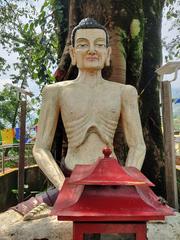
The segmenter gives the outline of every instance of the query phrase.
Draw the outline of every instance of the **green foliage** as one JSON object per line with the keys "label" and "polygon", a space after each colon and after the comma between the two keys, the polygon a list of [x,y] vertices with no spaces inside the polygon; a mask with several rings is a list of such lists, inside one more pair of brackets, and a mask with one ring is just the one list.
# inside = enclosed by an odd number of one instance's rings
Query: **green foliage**
{"label": "green foliage", "polygon": [[167,7],[175,3],[173,2],[176,2],[176,0],[166,0],[165,3]]}
{"label": "green foliage", "polygon": [[[9,1],[8,0],[0,4],[0,26],[1,30],[0,35],[0,42],[3,47],[10,52],[16,52],[18,55],[18,61],[14,64],[15,74],[11,75],[11,77],[16,84],[21,80],[25,84],[28,78],[35,80],[38,84],[42,86],[46,84],[54,81],[52,73],[54,67],[57,66],[57,54],[58,42],[55,30],[54,15],[54,11],[58,11],[59,15],[61,13],[60,9],[53,9],[55,0],[45,0],[39,12],[36,7],[37,3],[31,4],[27,0],[23,2],[19,0]],[[2,56],[0,59],[0,72],[1,70],[1,65],[5,65],[5,61]]]}
{"label": "green foliage", "polygon": [[15,160],[11,160],[10,158],[10,160],[5,162],[5,168],[16,168],[17,166],[17,161]]}
{"label": "green foliage", "polygon": [[[28,184],[24,184],[24,195],[25,199],[29,199],[30,197],[34,195],[34,193],[39,193],[39,191],[30,191],[29,186]],[[18,189],[13,189],[10,191],[14,194],[15,194],[17,201],[18,199]]]}
{"label": "green foliage", "polygon": [[[16,109],[18,102],[17,95],[16,97],[16,92],[12,91],[9,89],[5,87],[3,91],[1,92],[0,93],[0,129],[8,128],[9,126],[9,129],[12,125]],[[18,120],[17,118],[16,121]]]}
{"label": "green foliage", "polygon": [[180,18],[179,19],[180,13],[180,1],[178,0],[166,0],[166,5],[165,12],[167,21],[171,21],[171,25],[169,29],[168,29],[172,37],[172,38],[169,42],[166,38],[163,42],[164,46],[166,49],[168,53],[168,54],[166,57],[165,55],[166,61],[177,59],[179,59],[180,57]]}
{"label": "green foliage", "polygon": [[3,75],[10,67],[7,63],[6,65],[6,60],[2,57],[0,55],[0,77],[2,73]]}
{"label": "green foliage", "polygon": [[[39,85],[40,89],[45,85],[55,81],[53,74],[54,70],[57,66],[58,50],[59,46],[56,26],[61,20],[62,13],[61,6],[57,5],[57,0],[31,1],[25,0],[24,1],[18,0],[5,0],[0,2],[0,43],[3,49],[5,49],[9,54],[14,53],[18,54],[17,60],[14,64],[14,72],[10,77],[13,83],[19,84],[24,88],[27,84],[27,79],[34,80]],[[5,89],[0,95],[1,100],[0,115],[0,128],[5,128],[10,127],[17,122],[18,104],[15,94]],[[0,53],[0,76],[6,72],[10,67],[2,55]],[[32,111],[37,112],[39,98],[33,98],[28,106],[28,111]],[[34,115],[32,120],[32,113],[27,116],[29,122],[31,121],[33,125],[37,120],[37,114]],[[57,14],[60,15],[56,19]]]}
{"label": "green foliage", "polygon": [[174,129],[175,131],[179,131],[180,129],[180,116],[174,116],[173,120],[174,124]]}
{"label": "green foliage", "polygon": [[[19,94],[17,94],[14,88],[9,88],[6,84],[4,88],[0,93],[0,129],[11,128],[15,128],[13,127],[19,126],[19,121],[20,107]],[[26,125],[27,127],[34,126],[37,122],[37,110],[39,106],[39,98],[33,98],[31,101],[27,101],[26,118]]]}

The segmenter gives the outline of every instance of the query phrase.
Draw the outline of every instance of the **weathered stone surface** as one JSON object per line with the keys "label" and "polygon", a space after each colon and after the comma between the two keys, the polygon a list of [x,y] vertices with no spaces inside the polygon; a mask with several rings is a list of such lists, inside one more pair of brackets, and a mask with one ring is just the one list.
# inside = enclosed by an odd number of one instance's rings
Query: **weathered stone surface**
{"label": "weathered stone surface", "polygon": [[[56,217],[53,216],[31,221],[22,221],[23,217],[19,214],[13,211],[14,210],[10,210],[0,214],[0,240],[38,240],[42,239],[53,240],[72,240],[72,222],[62,222],[58,221]],[[180,213],[176,213],[176,216],[167,217],[164,223],[159,222],[153,223],[155,222],[150,222],[147,226],[148,230],[147,232],[148,240],[180,240]],[[103,239],[108,239],[107,237]]]}
{"label": "weathered stone surface", "polygon": [[11,210],[7,211],[7,212],[0,214],[0,224],[1,222],[0,231],[0,240],[38,240],[42,239],[53,240],[71,240],[72,238],[72,222],[59,222],[55,216],[43,218],[41,219],[29,221],[23,221],[23,217],[19,214]]}
{"label": "weathered stone surface", "polygon": [[180,240],[180,213],[176,213],[176,215],[167,217],[165,222],[163,223],[159,222],[153,223],[148,223],[148,233],[147,231],[148,240]]}

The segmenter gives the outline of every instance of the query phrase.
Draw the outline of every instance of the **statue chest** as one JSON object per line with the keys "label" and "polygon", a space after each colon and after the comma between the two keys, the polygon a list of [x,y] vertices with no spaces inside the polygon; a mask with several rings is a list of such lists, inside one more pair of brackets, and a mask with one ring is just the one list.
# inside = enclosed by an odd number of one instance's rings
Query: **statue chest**
{"label": "statue chest", "polygon": [[61,112],[63,119],[64,122],[69,122],[76,121],[86,116],[91,120],[96,119],[100,116],[107,119],[115,121],[118,121],[120,115],[121,107],[120,92],[118,91],[108,91],[108,89],[100,89],[96,88],[98,89],[91,89],[88,91],[84,89],[69,89],[66,91],[64,91],[60,98]]}

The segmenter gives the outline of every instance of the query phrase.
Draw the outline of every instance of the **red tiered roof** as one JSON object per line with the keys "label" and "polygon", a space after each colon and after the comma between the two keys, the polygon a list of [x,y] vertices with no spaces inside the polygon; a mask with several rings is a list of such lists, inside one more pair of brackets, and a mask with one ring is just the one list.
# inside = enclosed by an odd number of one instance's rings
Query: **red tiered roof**
{"label": "red tiered roof", "polygon": [[115,158],[109,157],[112,151],[108,148],[103,150],[104,158],[100,158],[95,164],[89,165],[77,165],[74,169],[70,177],[66,179],[52,211],[52,215],[57,215],[59,220],[86,221],[142,221],[162,219],[167,215],[173,215],[173,212],[171,208],[161,203],[158,198],[149,187],[153,185],[140,171],[133,167],[122,167]]}
{"label": "red tiered roof", "polygon": [[74,184],[83,185],[134,185],[132,186],[139,185],[143,185],[145,184],[149,186],[154,186],[154,184],[147,179],[142,173],[135,168],[133,167],[123,167],[118,163],[117,159],[109,157],[110,158],[102,158],[97,161],[97,163],[90,165],[76,165],[70,177],[70,178],[69,182]]}

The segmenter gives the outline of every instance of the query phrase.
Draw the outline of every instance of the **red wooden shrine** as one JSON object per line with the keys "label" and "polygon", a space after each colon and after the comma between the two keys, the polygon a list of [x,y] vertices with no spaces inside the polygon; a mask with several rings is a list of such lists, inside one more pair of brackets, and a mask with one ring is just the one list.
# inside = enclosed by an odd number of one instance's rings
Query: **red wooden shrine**
{"label": "red wooden shrine", "polygon": [[122,167],[115,158],[110,157],[111,151],[109,148],[103,149],[104,157],[99,159],[98,159],[96,163],[91,165],[77,165],[74,169],[70,177],[66,179],[53,208],[52,215],[56,215],[59,220],[69,220],[73,221],[73,240],[83,240],[83,235],[86,233],[135,233],[137,240],[146,240],[146,222],[149,220],[164,220],[166,215],[173,215],[172,209],[166,205],[162,204],[158,197],[153,192],[150,188],[150,186],[154,186],[140,171],[133,167]]}

